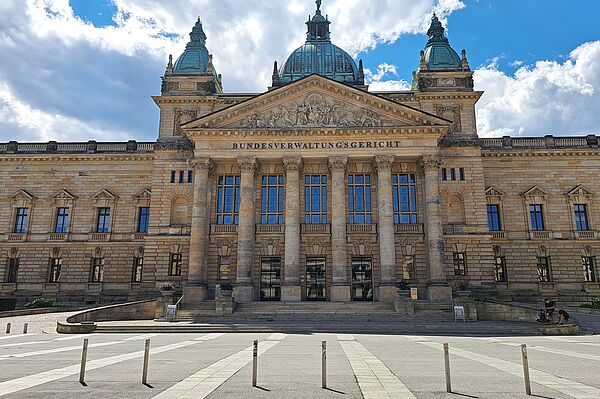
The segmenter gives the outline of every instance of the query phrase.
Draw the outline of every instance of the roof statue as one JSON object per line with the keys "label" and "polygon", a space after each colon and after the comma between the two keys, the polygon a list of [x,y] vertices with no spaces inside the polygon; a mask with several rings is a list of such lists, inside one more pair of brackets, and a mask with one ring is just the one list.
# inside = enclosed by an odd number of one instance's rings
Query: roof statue
{"label": "roof statue", "polygon": [[273,86],[280,86],[295,81],[312,74],[318,74],[340,82],[352,85],[364,85],[364,79],[360,79],[360,72],[352,56],[331,42],[329,27],[331,23],[327,16],[323,16],[321,10],[322,0],[317,0],[315,15],[306,22],[307,28],[307,38],[305,44],[294,51],[286,60],[277,74],[273,74]]}

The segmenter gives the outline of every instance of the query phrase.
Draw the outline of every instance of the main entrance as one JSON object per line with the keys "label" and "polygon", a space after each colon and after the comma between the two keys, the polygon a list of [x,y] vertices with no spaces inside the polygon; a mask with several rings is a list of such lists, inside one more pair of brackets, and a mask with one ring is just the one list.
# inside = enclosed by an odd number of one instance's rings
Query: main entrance
{"label": "main entrance", "polygon": [[281,258],[262,258],[261,263],[260,301],[279,301],[281,297]]}
{"label": "main entrance", "polygon": [[361,257],[352,258],[352,300],[357,301],[373,301],[373,291],[372,268],[371,258]]}
{"label": "main entrance", "polygon": [[322,301],[326,299],[326,275],[325,271],[326,262],[325,258],[307,258],[306,265],[306,301]]}

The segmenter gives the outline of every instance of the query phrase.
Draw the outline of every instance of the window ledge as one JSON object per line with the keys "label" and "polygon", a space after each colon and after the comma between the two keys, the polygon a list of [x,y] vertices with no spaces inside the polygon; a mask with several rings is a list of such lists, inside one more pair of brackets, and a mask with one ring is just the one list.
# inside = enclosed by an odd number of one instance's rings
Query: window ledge
{"label": "window ledge", "polygon": [[347,224],[347,234],[360,233],[365,234],[376,234],[377,232],[377,224]]}
{"label": "window ledge", "polygon": [[423,224],[395,224],[394,228],[396,233],[411,234],[423,234]]}
{"label": "window ledge", "polygon": [[224,225],[215,224],[211,225],[211,234],[227,233],[230,234],[237,234],[237,225]]}
{"label": "window ledge", "polygon": [[283,224],[257,224],[256,227],[256,232],[257,234],[264,233],[284,233],[285,231],[285,225]]}
{"label": "window ledge", "polygon": [[331,232],[331,225],[329,224],[302,224],[301,227],[301,233],[304,234],[330,234]]}

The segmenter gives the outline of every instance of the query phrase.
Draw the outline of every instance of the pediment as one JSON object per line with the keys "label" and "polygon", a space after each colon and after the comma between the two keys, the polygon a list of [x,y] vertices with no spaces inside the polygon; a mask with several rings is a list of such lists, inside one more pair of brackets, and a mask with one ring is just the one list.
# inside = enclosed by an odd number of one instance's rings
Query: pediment
{"label": "pediment", "polygon": [[137,200],[146,200],[151,199],[151,190],[147,188],[146,188],[141,191],[137,193],[134,197]]}
{"label": "pediment", "polygon": [[11,197],[14,200],[23,200],[27,201],[35,199],[35,197],[26,191],[22,189],[20,189],[14,193]]}
{"label": "pediment", "polygon": [[452,122],[440,117],[340,83],[318,75],[312,75],[305,78],[187,123],[182,126],[184,130],[190,130],[206,128],[223,129],[280,129],[291,128],[295,129],[325,127],[331,128],[416,127],[434,127],[447,128]]}
{"label": "pediment", "polygon": [[489,186],[485,191],[485,195],[487,196],[503,197],[505,194],[503,191],[492,185],[493,186]]}
{"label": "pediment", "polygon": [[55,199],[56,200],[74,200],[77,198],[76,197],[64,189],[62,189],[52,194],[51,198]]}
{"label": "pediment", "polygon": [[535,185],[523,193],[522,192],[522,196],[527,197],[543,197],[543,198],[547,197],[547,193],[542,189],[539,186]]}
{"label": "pediment", "polygon": [[565,194],[567,197],[590,197],[594,195],[593,191],[590,190],[590,189],[583,185],[578,185],[569,191]]}
{"label": "pediment", "polygon": [[106,189],[103,188],[92,196],[93,199],[98,200],[115,200],[119,197],[115,195]]}

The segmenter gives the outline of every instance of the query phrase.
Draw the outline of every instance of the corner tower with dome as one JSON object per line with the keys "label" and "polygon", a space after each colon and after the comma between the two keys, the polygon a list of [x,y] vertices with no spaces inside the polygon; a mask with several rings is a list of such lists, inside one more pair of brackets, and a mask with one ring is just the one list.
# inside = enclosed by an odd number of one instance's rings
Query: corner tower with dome
{"label": "corner tower with dome", "polygon": [[[600,295],[596,262],[600,247],[597,165],[600,161],[599,137],[478,138],[475,105],[483,93],[475,90],[466,52],[455,52],[437,15],[433,14],[421,54],[414,54],[415,68],[411,90],[373,92],[366,85],[362,63],[332,43],[331,23],[318,0],[315,14],[308,19],[306,41],[279,66],[275,62],[269,87],[261,94],[224,92],[218,57],[210,55],[210,20],[195,22],[187,45],[175,62],[169,57],[160,94],[152,98],[161,110],[157,142],[88,143],[0,143],[0,279],[0,303],[24,303],[40,296],[56,298],[59,304],[88,304],[155,298],[163,282],[172,282],[185,308],[220,313],[232,311],[237,303],[322,301],[337,302],[379,301],[386,310],[399,301],[409,308],[428,308],[421,301],[429,301],[447,309],[459,290],[477,297],[532,301],[561,294],[580,304]],[[271,70],[271,60],[264,60],[265,71]]]}

